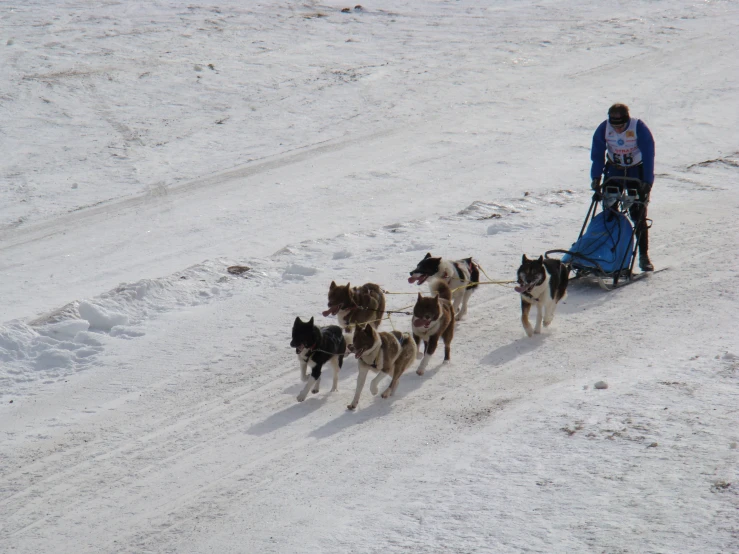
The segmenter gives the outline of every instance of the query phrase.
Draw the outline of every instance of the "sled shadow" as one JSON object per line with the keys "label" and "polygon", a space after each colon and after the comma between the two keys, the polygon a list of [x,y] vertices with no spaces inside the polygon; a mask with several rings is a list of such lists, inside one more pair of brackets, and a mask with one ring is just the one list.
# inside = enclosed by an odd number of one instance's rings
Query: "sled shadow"
{"label": "sled shadow", "polygon": [[324,391],[312,396],[312,394],[303,402],[298,402],[293,399],[294,403],[287,408],[273,414],[261,422],[253,425],[245,432],[250,435],[262,436],[273,432],[292,423],[321,408],[327,401],[330,393]]}
{"label": "sled shadow", "polygon": [[[316,438],[327,438],[341,432],[351,426],[363,424],[368,421],[383,417],[391,413],[395,402],[402,401],[406,396],[422,387],[427,380],[431,378],[441,369],[449,366],[439,362],[434,367],[427,369],[423,376],[416,375],[417,363],[403,374],[394,395],[386,399],[381,398],[382,393],[390,383],[391,378],[386,376],[380,384],[378,394],[373,397],[369,390],[369,377],[361,395],[358,407],[353,411],[345,408],[341,415],[312,431],[309,436]],[[351,388],[351,395],[347,397],[347,404],[352,400],[355,388]]]}
{"label": "sled shadow", "polygon": [[[600,288],[596,282],[578,281],[568,287],[566,298],[558,303],[555,314],[554,320],[555,324],[560,314],[567,314],[576,313],[605,305],[609,301],[612,294]],[[532,314],[530,318],[535,317],[535,308],[532,308]]]}
{"label": "sled shadow", "polygon": [[547,338],[547,334],[539,334],[529,338],[525,336],[507,345],[500,347],[489,353],[482,359],[480,363],[497,367],[502,366],[522,355],[530,352],[540,347]]}

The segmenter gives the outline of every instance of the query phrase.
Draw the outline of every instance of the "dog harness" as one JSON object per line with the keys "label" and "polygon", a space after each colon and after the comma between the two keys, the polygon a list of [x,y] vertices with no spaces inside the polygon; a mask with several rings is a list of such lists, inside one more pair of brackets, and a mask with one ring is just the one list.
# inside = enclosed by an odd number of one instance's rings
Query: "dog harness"
{"label": "dog harness", "polygon": [[527,297],[531,299],[535,302],[538,303],[539,301],[539,299],[534,297],[530,292],[527,291],[520,294]]}
{"label": "dog harness", "polygon": [[461,267],[459,266],[458,262],[453,262],[453,264],[456,270],[460,280],[465,281],[466,277]]}
{"label": "dog harness", "polygon": [[378,352],[373,363],[368,365],[373,368],[379,370],[383,369],[378,367],[378,361],[380,358],[381,353],[382,355],[382,344],[380,341],[380,347],[378,348]]}

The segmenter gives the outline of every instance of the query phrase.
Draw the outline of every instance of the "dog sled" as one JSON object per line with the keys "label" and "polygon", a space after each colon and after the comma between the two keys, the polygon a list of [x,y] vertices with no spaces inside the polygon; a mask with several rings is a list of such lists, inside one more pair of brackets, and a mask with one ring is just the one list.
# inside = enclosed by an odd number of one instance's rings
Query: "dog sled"
{"label": "dog sled", "polygon": [[[620,177],[610,177],[604,182],[600,193],[595,193],[577,240],[569,250],[557,249],[547,251],[544,257],[551,258],[560,255],[560,260],[570,266],[570,280],[596,281],[605,290],[609,291],[642,278],[649,273],[634,273],[637,245],[636,227],[630,220],[629,211],[633,206],[648,205],[648,194],[645,201],[639,200],[638,192],[642,184],[638,178]],[[647,228],[651,227],[651,220],[647,219]],[[602,205],[602,210],[598,213],[598,204]]]}

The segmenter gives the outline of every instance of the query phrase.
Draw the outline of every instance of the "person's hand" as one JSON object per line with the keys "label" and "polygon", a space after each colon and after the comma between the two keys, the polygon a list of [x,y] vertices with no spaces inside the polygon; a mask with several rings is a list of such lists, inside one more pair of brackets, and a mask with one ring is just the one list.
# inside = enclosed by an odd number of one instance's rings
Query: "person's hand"
{"label": "person's hand", "polygon": [[596,178],[591,180],[591,189],[596,192],[600,192],[600,186],[601,182],[600,178]]}
{"label": "person's hand", "polygon": [[602,200],[602,194],[599,192],[601,191],[595,191],[592,197],[592,199],[593,201],[598,202]]}
{"label": "person's hand", "polygon": [[643,184],[643,189],[645,194],[650,194],[650,193],[652,189],[653,183],[649,183],[645,182]]}

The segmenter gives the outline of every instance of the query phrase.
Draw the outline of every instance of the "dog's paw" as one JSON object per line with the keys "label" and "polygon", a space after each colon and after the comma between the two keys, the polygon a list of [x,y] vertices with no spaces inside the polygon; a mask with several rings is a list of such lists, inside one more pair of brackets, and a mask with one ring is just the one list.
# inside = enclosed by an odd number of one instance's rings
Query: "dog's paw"
{"label": "dog's paw", "polygon": [[356,404],[349,404],[348,406],[347,404],[347,409],[352,411],[356,410],[357,406]]}
{"label": "dog's paw", "polygon": [[319,392],[319,388],[317,387],[315,387],[310,391],[314,394],[318,393]]}
{"label": "dog's paw", "polygon": [[534,334],[541,334],[541,327],[536,327],[534,330]]}
{"label": "dog's paw", "polygon": [[338,392],[338,387],[333,387],[330,392]]}
{"label": "dog's paw", "polygon": [[423,353],[419,351],[416,355],[416,359],[419,360],[423,358],[424,356],[424,354]]}
{"label": "dog's paw", "polygon": [[370,391],[373,396],[377,395],[379,391],[378,390],[378,386],[370,384]]}
{"label": "dog's paw", "polygon": [[303,402],[307,396],[302,393],[297,396],[297,401],[299,402]]}
{"label": "dog's paw", "polygon": [[387,399],[392,394],[390,388],[389,388],[384,392],[383,392],[381,396],[383,399]]}
{"label": "dog's paw", "polygon": [[308,375],[301,375],[301,381],[303,382],[307,382],[308,380]]}
{"label": "dog's paw", "polygon": [[533,328],[529,327],[524,327],[525,331],[528,337],[532,337],[534,333],[534,332]]}
{"label": "dog's paw", "polygon": [[422,376],[425,372],[425,367],[419,367],[416,372],[418,374],[416,375]]}
{"label": "dog's paw", "polygon": [[553,320],[554,319],[544,319],[543,323],[544,327],[549,327],[551,324]]}

